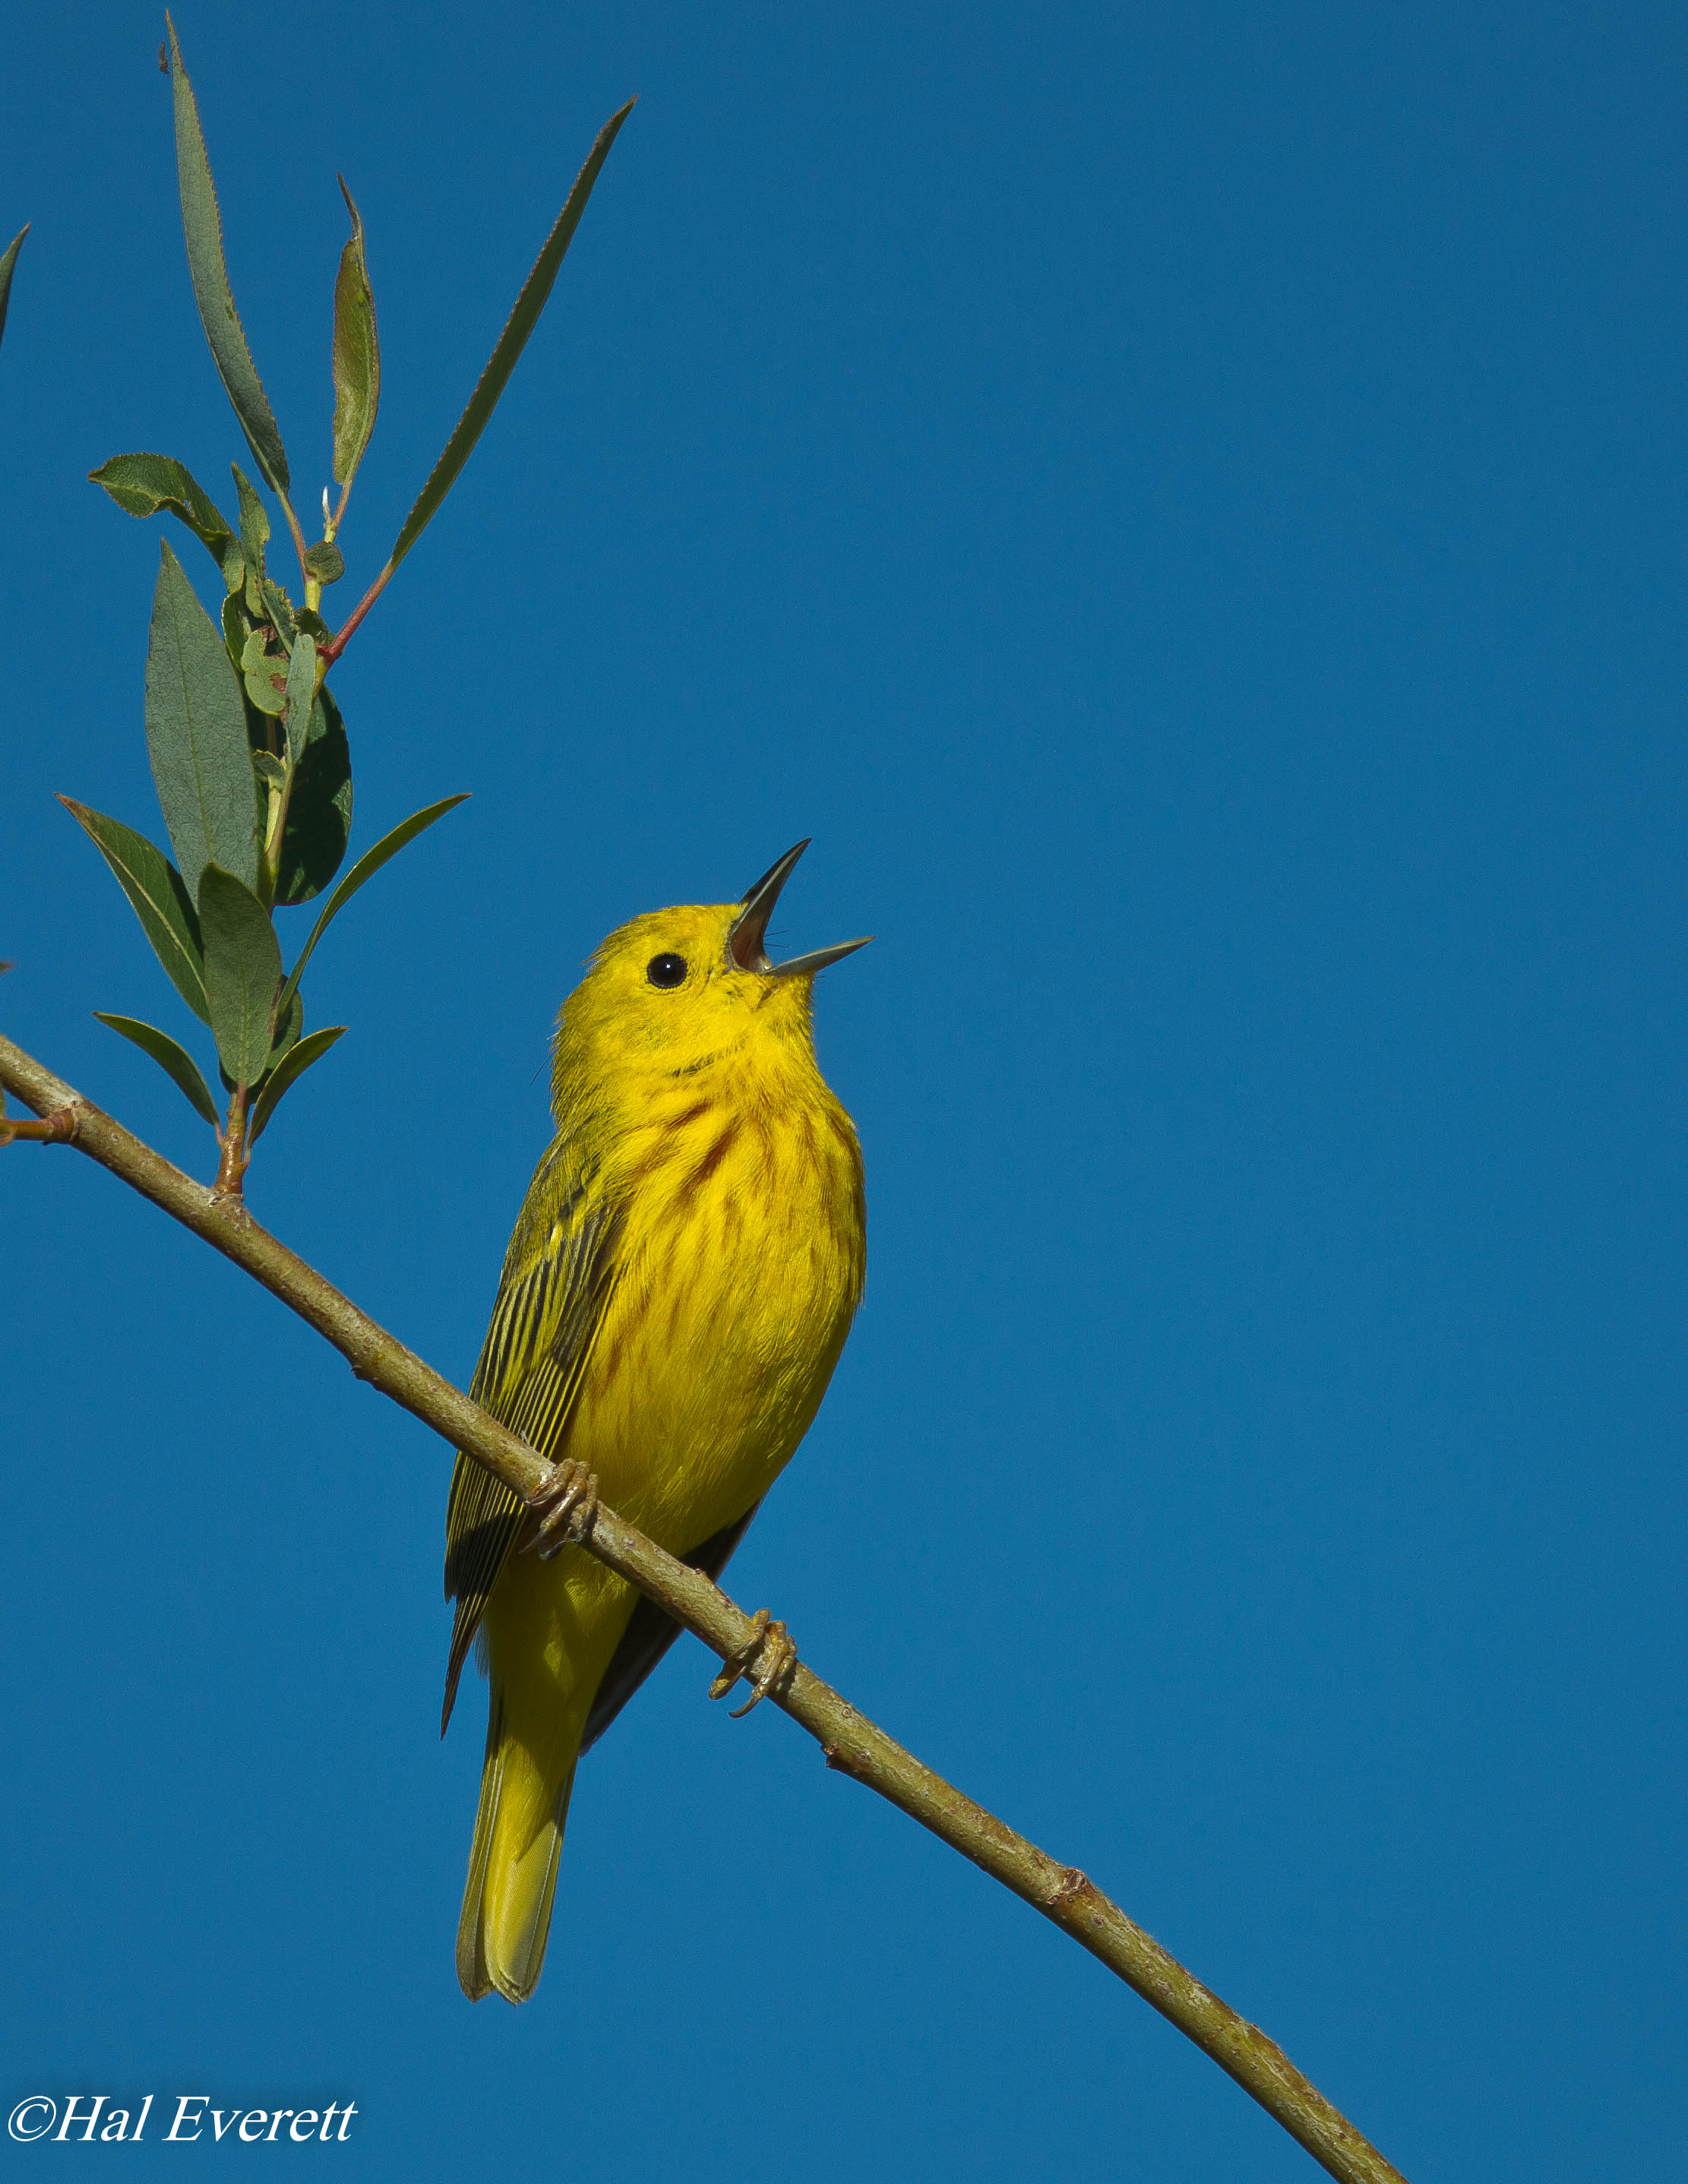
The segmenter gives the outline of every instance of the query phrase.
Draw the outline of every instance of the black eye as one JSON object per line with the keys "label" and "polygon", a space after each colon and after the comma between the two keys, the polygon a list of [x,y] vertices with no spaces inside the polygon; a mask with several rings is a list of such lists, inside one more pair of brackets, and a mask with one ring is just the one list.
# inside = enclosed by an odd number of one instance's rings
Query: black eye
{"label": "black eye", "polygon": [[659,988],[671,989],[683,983],[688,974],[688,966],[684,959],[677,954],[666,952],[655,956],[646,967],[649,983]]}

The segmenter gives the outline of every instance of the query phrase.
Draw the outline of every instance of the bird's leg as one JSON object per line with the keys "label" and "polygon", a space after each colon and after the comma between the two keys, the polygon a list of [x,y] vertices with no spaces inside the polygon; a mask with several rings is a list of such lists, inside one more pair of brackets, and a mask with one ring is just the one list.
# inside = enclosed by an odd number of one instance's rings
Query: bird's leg
{"label": "bird's leg", "polygon": [[538,1531],[519,1552],[537,1551],[542,1562],[551,1560],[567,1543],[582,1541],[589,1535],[599,1506],[597,1475],[576,1459],[565,1459],[554,1466],[549,1477],[526,1496],[528,1507],[540,1518]]}
{"label": "bird's leg", "polygon": [[[744,1645],[726,1658],[721,1670],[710,1685],[709,1696],[718,1701],[728,1694],[742,1677],[752,1681],[751,1695],[744,1705],[731,1710],[733,1719],[740,1718],[771,1693],[778,1697],[788,1689],[798,1659],[796,1646],[783,1621],[772,1619],[768,1609],[760,1609],[752,1618],[752,1633]],[[758,1663],[752,1676],[751,1663]]]}

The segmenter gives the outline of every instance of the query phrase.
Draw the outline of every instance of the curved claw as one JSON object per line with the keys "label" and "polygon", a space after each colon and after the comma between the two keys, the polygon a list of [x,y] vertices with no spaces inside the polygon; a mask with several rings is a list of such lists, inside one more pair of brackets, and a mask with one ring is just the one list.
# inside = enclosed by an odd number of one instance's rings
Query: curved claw
{"label": "curved claw", "polygon": [[599,1507],[598,1477],[579,1461],[565,1459],[554,1466],[549,1478],[527,1496],[527,1506],[541,1518],[537,1532],[518,1552],[537,1551],[541,1560],[549,1562],[568,1544],[582,1541],[590,1534]]}
{"label": "curved claw", "polygon": [[[767,1696],[779,1696],[788,1685],[798,1659],[796,1646],[783,1622],[772,1618],[768,1609],[760,1609],[753,1616],[751,1634],[742,1646],[727,1658],[710,1687],[710,1698],[718,1700],[728,1695],[742,1677],[752,1680],[751,1694],[743,1705],[731,1710],[733,1719],[743,1718]],[[753,1676],[751,1663],[758,1663]]]}

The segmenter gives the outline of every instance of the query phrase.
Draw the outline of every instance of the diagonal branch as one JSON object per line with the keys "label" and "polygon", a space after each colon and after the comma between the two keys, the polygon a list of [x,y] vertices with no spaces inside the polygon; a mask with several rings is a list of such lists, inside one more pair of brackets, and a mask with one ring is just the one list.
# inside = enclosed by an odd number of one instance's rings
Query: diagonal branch
{"label": "diagonal branch", "polygon": [[[1052,1859],[915,1758],[802,1664],[769,1696],[820,1742],[828,1765],[874,1790],[1016,1893],[1098,1958],[1223,2069],[1341,2184],[1406,2184],[1397,2170],[1321,2095],[1275,2044],[1201,1983],[1078,1870]],[[51,1133],[12,1130],[75,1145],[241,1267],[315,1329],[349,1361],[353,1371],[526,1496],[551,1477],[552,1467],[384,1329],[254,1220],[239,1199],[217,1195],[179,1170],[10,1042],[0,1036],[0,1085],[53,1124]],[[760,1628],[705,1577],[660,1548],[606,1507],[600,1507],[586,1546],[726,1659],[754,1654]]]}

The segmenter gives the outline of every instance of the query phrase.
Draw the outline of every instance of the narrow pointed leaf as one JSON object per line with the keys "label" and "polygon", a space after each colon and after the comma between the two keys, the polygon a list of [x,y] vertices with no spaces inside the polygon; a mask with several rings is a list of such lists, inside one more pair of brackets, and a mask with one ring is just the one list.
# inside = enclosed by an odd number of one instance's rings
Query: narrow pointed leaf
{"label": "narrow pointed leaf", "polygon": [[393,569],[404,558],[454,483],[502,393],[522,349],[541,314],[561,263],[607,155],[634,102],[630,101],[604,125],[528,277],[463,415],[402,527],[387,566]]}
{"label": "narrow pointed leaf", "polygon": [[146,679],[146,733],[153,779],[183,881],[197,903],[200,873],[213,861],[251,885],[256,879],[258,857],[256,792],[249,756],[244,704],[220,632],[207,615],[168,545],[164,543],[153,605]]}
{"label": "narrow pointed leaf", "polygon": [[279,431],[255,368],[234,303],[226,264],[220,213],[195,98],[174,26],[167,12],[179,191],[191,280],[201,320],[220,377],[261,474],[276,492],[285,493],[289,483],[288,468]]}
{"label": "narrow pointed leaf", "polygon": [[192,1056],[170,1035],[144,1022],[127,1017],[95,1011],[94,1017],[144,1051],[164,1070],[203,1119],[215,1129],[219,1120],[217,1107],[203,1077]]}
{"label": "narrow pointed leaf", "polygon": [[0,258],[0,339],[3,334],[14,272],[21,246],[29,231],[29,224],[25,224]]}
{"label": "narrow pointed leaf", "polygon": [[204,544],[228,579],[230,551],[238,547],[236,537],[220,512],[183,465],[174,459],[146,452],[117,455],[88,475],[127,513],[143,519],[167,510],[178,517]]}
{"label": "narrow pointed leaf", "polygon": [[380,394],[380,357],[374,307],[365,259],[363,223],[343,177],[337,177],[352,222],[352,234],[343,251],[336,281],[331,364],[336,399],[332,432],[332,473],[337,484],[349,485],[368,445],[376,421]]}
{"label": "narrow pointed leaf", "polygon": [[295,766],[282,843],[276,900],[278,907],[293,907],[313,898],[331,882],[343,862],[349,838],[353,810],[353,786],[348,744],[343,721],[332,694],[325,685],[311,707],[304,744]]}
{"label": "narrow pointed leaf", "polygon": [[285,687],[285,715],[289,762],[296,765],[304,748],[316,694],[317,649],[311,636],[299,632],[295,638]]}
{"label": "narrow pointed leaf", "polygon": [[134,830],[65,796],[59,800],[101,851],[137,915],[149,942],[180,994],[202,1022],[209,1022],[200,930],[193,903],[179,873],[153,844]]}
{"label": "narrow pointed leaf", "polygon": [[284,986],[280,1008],[285,1012],[312,953],[331,922],[348,900],[381,866],[450,810],[467,800],[467,793],[459,793],[418,811],[387,833],[358,861],[326,902]]}
{"label": "narrow pointed leaf", "polygon": [[253,1107],[248,1133],[248,1145],[254,1143],[262,1134],[281,1099],[313,1063],[329,1050],[344,1033],[347,1026],[324,1028],[299,1040],[289,1050],[268,1078]]}
{"label": "narrow pointed leaf", "polygon": [[286,1015],[276,1006],[283,974],[280,950],[269,916],[248,885],[214,863],[206,866],[201,878],[199,906],[211,1026],[223,1069],[237,1084],[255,1085],[267,1066],[272,1042],[272,1022]]}

